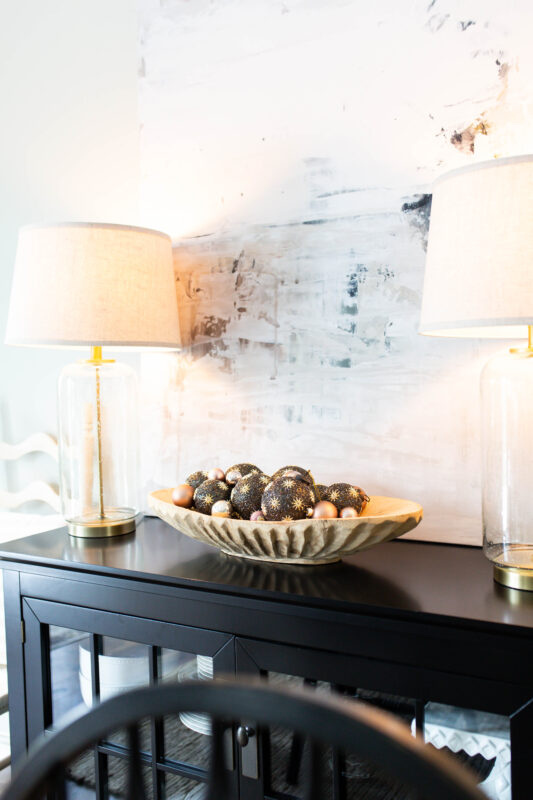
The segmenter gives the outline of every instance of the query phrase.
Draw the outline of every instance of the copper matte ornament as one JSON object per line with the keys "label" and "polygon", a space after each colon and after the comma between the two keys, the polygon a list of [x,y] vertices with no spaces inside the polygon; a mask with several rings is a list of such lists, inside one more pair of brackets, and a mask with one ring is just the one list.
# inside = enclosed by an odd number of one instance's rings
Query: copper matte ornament
{"label": "copper matte ornament", "polygon": [[341,511],[339,515],[342,518],[354,518],[359,516],[359,514],[356,508],[352,507],[344,507]]}
{"label": "copper matte ornament", "polygon": [[338,517],[338,512],[336,506],[332,503],[326,500],[320,501],[314,506],[313,515],[312,515],[314,519],[330,519]]}
{"label": "copper matte ornament", "polygon": [[174,505],[184,508],[190,508],[193,504],[194,490],[193,486],[186,484],[181,484],[172,490],[172,501]]}
{"label": "copper matte ornament", "polygon": [[228,518],[232,516],[233,512],[233,508],[231,502],[224,500],[219,500],[214,503],[211,509],[211,516],[222,517]]}
{"label": "copper matte ornament", "polygon": [[224,471],[220,468],[214,468],[209,470],[206,477],[210,480],[216,480],[223,481],[225,477]]}

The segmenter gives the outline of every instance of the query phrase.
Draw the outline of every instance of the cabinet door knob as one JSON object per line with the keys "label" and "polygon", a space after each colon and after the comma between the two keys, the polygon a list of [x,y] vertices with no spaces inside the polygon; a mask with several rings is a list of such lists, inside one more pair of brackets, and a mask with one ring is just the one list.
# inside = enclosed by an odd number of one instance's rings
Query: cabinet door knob
{"label": "cabinet door knob", "polygon": [[249,743],[249,739],[255,735],[254,729],[246,725],[240,725],[237,730],[237,740],[240,746],[244,748]]}

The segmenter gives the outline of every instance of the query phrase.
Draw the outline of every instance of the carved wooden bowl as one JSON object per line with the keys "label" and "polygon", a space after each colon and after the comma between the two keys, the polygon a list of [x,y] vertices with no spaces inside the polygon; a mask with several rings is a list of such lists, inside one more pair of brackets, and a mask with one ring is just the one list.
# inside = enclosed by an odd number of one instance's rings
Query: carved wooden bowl
{"label": "carved wooden bowl", "polygon": [[398,537],[416,527],[421,520],[423,511],[420,505],[412,501],[389,497],[373,496],[361,515],[357,518],[337,519],[306,519],[287,522],[260,522],[207,516],[196,511],[174,506],[171,500],[172,488],[151,492],[148,498],[149,506],[157,516],[186,535],[214,546],[230,555],[259,560],[296,564],[323,564],[339,561],[342,557]]}

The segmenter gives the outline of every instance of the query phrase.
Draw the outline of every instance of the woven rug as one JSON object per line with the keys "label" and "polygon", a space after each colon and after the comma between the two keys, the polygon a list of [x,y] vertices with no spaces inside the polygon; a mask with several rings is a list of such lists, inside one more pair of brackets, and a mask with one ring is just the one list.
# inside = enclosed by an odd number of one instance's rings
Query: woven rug
{"label": "woven rug", "polygon": [[[347,795],[350,800],[412,800],[414,794],[399,783],[391,781],[382,770],[354,756],[349,756],[346,765]],[[165,717],[166,758],[207,768],[210,754],[210,739],[184,727],[178,717]],[[306,766],[306,754],[304,750],[299,771],[299,779],[296,786],[286,782],[293,737],[290,731],[271,728],[270,743],[271,759],[271,787],[273,795],[301,796]],[[70,778],[74,785],[70,794],[76,796],[76,787],[90,790],[95,788],[94,765],[94,753],[90,751],[78,758],[68,770]],[[178,776],[168,776],[166,790],[167,800],[203,800],[206,786]],[[109,795],[120,799],[126,797],[127,775],[127,760],[110,756],[108,760]],[[486,761],[481,755],[470,758],[466,753],[462,752],[453,756],[474,768],[482,782],[488,775],[495,761]],[[323,762],[323,782],[321,796],[326,800],[332,797],[332,761],[330,753],[326,751]],[[141,722],[141,743],[148,751],[150,739],[150,721]],[[151,799],[151,769],[148,765],[144,768],[147,797]],[[126,745],[125,733],[118,733],[108,738],[114,744]],[[87,794],[82,791],[79,796]]]}

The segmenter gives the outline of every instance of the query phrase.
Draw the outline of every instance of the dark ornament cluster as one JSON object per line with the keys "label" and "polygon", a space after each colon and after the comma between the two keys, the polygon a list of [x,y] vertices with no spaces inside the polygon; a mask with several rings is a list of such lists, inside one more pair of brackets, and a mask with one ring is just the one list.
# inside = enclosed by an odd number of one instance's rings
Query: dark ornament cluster
{"label": "dark ornament cluster", "polygon": [[225,471],[218,467],[208,470],[198,470],[189,475],[186,482],[176,487],[172,493],[172,501],[175,505],[217,517],[259,521],[283,522],[309,518],[324,519],[358,517],[370,499],[360,487],[348,483],[316,484],[311,471],[295,465],[286,466],[279,469],[270,477],[254,464],[246,462],[233,465]]}

